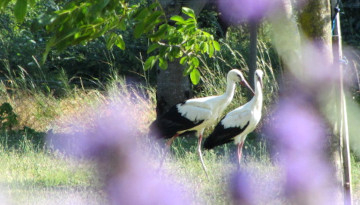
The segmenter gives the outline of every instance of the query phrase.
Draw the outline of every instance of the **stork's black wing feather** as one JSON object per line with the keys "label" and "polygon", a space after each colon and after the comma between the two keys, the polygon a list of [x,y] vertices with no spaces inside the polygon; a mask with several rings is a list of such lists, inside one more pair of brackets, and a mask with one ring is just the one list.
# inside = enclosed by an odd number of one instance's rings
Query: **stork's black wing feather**
{"label": "stork's black wing feather", "polygon": [[244,127],[236,127],[224,128],[223,124],[220,121],[213,131],[206,139],[204,143],[204,148],[207,149],[211,149],[217,146],[225,144],[233,141],[235,137],[241,133],[246,129],[249,124],[249,122],[246,123]]}
{"label": "stork's black wing feather", "polygon": [[178,109],[176,105],[172,107],[171,107],[169,111],[162,116],[155,120],[150,126],[150,135],[155,136],[159,138],[170,138],[176,134],[177,132],[187,130],[192,128],[202,123],[205,120],[201,120],[194,122],[182,116]]}

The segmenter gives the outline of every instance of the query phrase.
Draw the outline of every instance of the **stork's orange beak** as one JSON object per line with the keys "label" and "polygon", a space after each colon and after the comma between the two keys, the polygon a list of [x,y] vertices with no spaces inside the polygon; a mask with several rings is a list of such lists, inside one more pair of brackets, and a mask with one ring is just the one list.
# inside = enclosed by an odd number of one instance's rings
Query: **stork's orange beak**
{"label": "stork's orange beak", "polygon": [[248,88],[253,94],[254,96],[255,94],[255,92],[254,91],[245,79],[241,81],[240,84]]}

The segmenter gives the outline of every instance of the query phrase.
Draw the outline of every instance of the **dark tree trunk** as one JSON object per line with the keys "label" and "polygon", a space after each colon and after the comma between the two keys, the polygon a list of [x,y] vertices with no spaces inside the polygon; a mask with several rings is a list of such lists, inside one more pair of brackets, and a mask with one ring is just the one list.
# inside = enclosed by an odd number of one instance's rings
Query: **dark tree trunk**
{"label": "dark tree trunk", "polygon": [[254,77],[253,77],[257,68],[257,34],[259,22],[257,21],[253,21],[249,22],[250,39],[250,43],[249,62],[249,75],[248,80],[252,88],[255,88],[254,81]]}
{"label": "dark tree trunk", "polygon": [[161,116],[164,113],[168,111],[170,107],[191,97],[192,95],[190,83],[189,78],[183,76],[183,66],[177,61],[169,62],[167,70],[163,70],[158,67],[157,74],[157,92],[156,96],[157,100],[157,105],[156,109],[157,113],[157,116]]}
{"label": "dark tree trunk", "polygon": [[[180,64],[178,60],[173,61],[175,62],[169,62],[167,70],[157,69],[157,107],[156,109],[158,117],[168,111],[170,107],[187,99],[192,97],[191,84],[188,76],[183,76],[184,67]],[[198,15],[205,5],[208,0],[189,0],[185,1],[175,0],[161,0],[159,1],[167,15],[169,18],[173,15],[181,15],[181,7],[188,7],[193,9],[197,15]]]}

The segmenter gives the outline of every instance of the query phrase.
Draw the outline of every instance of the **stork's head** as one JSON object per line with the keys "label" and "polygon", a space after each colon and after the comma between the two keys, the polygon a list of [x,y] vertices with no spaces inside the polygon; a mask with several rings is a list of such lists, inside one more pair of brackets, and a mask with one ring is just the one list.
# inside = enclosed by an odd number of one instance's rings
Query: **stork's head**
{"label": "stork's head", "polygon": [[234,82],[239,82],[241,85],[247,87],[254,95],[254,92],[250,85],[248,83],[245,79],[241,71],[237,69],[234,69],[230,70],[227,76],[228,81],[231,80]]}
{"label": "stork's head", "polygon": [[264,74],[262,70],[258,69],[255,71],[254,82],[260,82],[261,86],[262,88],[263,86],[263,81],[262,79]]}

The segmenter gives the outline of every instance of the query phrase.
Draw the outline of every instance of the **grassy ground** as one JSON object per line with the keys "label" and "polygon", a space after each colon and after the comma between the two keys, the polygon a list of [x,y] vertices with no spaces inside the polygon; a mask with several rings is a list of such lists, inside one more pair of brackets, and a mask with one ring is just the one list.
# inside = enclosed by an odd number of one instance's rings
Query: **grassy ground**
{"label": "grassy ground", "polygon": [[[88,90],[70,90],[65,96],[58,98],[51,94],[44,94],[40,92],[16,92],[10,93],[0,92],[0,103],[9,102],[18,116],[19,123],[13,130],[22,130],[25,125],[33,129],[32,133],[25,131],[16,131],[18,142],[6,143],[14,134],[10,135],[2,131],[0,135],[0,204],[61,204],[106,204],[105,194],[101,189],[97,175],[95,166],[92,162],[75,160],[58,153],[51,152],[29,141],[32,135],[37,134],[44,135],[48,132],[60,133],[69,131],[69,126],[73,121],[85,127],[90,126],[97,117],[95,112],[88,111],[113,101],[128,99],[128,103],[142,114],[137,116],[140,123],[137,127],[140,134],[145,134],[149,123],[155,117],[154,105],[140,96],[148,96],[150,101],[154,101],[154,93],[152,89],[143,89],[139,95],[133,93],[123,83],[119,82],[106,87],[106,91]],[[208,169],[209,178],[205,175],[197,155],[195,138],[182,138],[176,140],[172,149],[172,154],[168,156],[163,167],[164,171],[171,174],[173,180],[186,187],[190,194],[193,204],[230,204],[229,183],[233,173],[237,169],[236,164],[235,149],[234,145],[227,145],[214,151],[204,152],[204,159]],[[260,144],[246,142],[245,151],[245,158],[241,168],[252,176],[255,192],[259,195],[256,199],[257,204],[286,204],[281,187],[282,179],[280,168],[270,161],[264,146]],[[360,203],[360,162],[352,158],[353,192],[356,203]],[[240,103],[240,97],[236,96],[234,106]],[[154,167],[158,167],[158,161],[151,162]],[[220,92],[218,88],[213,88],[214,92]],[[203,95],[210,95],[214,93],[203,93]]]}
{"label": "grassy ground", "polygon": [[[12,151],[1,151],[0,156],[0,190],[10,204],[104,204],[106,198],[96,178],[94,165],[88,162],[75,160],[59,155],[36,151],[30,151],[23,153]],[[193,204],[229,204],[231,200],[229,196],[229,182],[232,175],[237,168],[234,147],[228,146],[223,150],[216,152],[212,151],[204,153],[204,158],[208,171],[209,177],[207,178],[202,168],[196,152],[195,140],[186,139],[194,145],[186,148],[180,139],[175,142],[173,152],[168,157],[164,164],[163,168],[165,172],[170,173],[174,181],[186,187],[189,191]],[[251,174],[259,194],[257,200],[258,204],[285,204],[281,184],[282,180],[279,168],[275,165],[265,156],[259,158],[248,152],[242,165],[242,169]],[[353,177],[353,191],[355,204],[359,203],[360,179],[360,163],[353,161],[352,165]],[[154,162],[155,167],[158,162]]]}
{"label": "grassy ground", "polygon": [[[0,180],[0,190],[10,204],[102,204],[106,201],[105,194],[101,191],[101,187],[98,183],[94,166],[91,162],[76,160],[57,154],[40,151],[35,151],[30,148],[26,152],[8,151],[4,150],[0,152],[1,173]],[[190,192],[190,197],[194,204],[228,204],[230,200],[228,190],[228,183],[233,173],[236,169],[235,157],[230,154],[234,149],[225,148],[224,155],[213,151],[205,153],[204,157],[208,170],[209,177],[207,178],[202,168],[196,152],[196,139],[180,139],[175,141],[172,154],[168,156],[163,166],[163,171],[171,174],[175,182],[187,187],[188,190],[195,190]],[[273,175],[280,176],[277,173],[278,169],[267,159],[258,159],[248,156],[246,161],[243,165],[243,169],[258,175],[255,178],[257,182],[266,185],[268,179],[273,179]],[[273,203],[279,202],[282,198],[278,194],[274,199]],[[269,190],[269,193],[279,193],[282,190]],[[154,162],[154,166],[158,166],[158,162]],[[194,144],[189,147],[188,144]],[[271,189],[277,189],[275,186]]]}
{"label": "grassy ground", "polygon": [[[195,192],[191,192],[191,196],[194,200],[195,204],[229,204],[231,200],[229,191],[231,182],[237,170],[237,159],[235,155],[236,151],[235,146],[230,145],[214,150],[204,152],[204,159],[208,172],[208,178],[202,167],[196,151],[196,140],[192,139],[180,139],[174,142],[173,154],[164,166],[166,170],[174,174],[180,183],[188,185]],[[262,189],[256,200],[257,204],[281,204],[283,201],[281,186],[279,186],[281,182],[281,176],[279,173],[279,168],[272,164],[267,156],[254,156],[259,153],[249,153],[245,150],[245,155],[243,163],[241,166],[242,171],[246,173],[251,173],[253,182],[255,185],[254,189]],[[189,141],[194,144],[191,146],[184,147]],[[266,197],[267,201],[264,200]],[[184,140],[188,142],[183,142]]]}
{"label": "grassy ground", "polygon": [[51,153],[40,151],[29,150],[25,152],[0,150],[0,173],[0,190],[7,200],[9,204],[63,204],[66,200],[75,199],[84,202],[88,200],[94,204],[99,204],[104,199],[97,182],[93,174],[94,166],[87,162],[83,162],[75,161],[65,157]]}
{"label": "grassy ground", "polygon": [[[0,191],[10,204],[103,204],[107,201],[104,193],[103,193],[94,173],[94,165],[85,161],[79,161],[58,155],[41,152],[29,152],[23,153],[2,151],[0,154],[0,162],[2,166],[0,168]],[[233,154],[235,149],[229,146],[224,149],[225,155],[222,151],[216,152],[213,151],[204,153],[204,158],[208,171],[209,177],[207,178],[202,168],[196,152],[195,140],[188,139],[195,144],[185,149],[179,139],[175,143],[173,153],[168,157],[163,166],[164,171],[171,174],[174,181],[186,187],[187,190],[191,190],[190,197],[194,204],[228,204],[231,202],[229,194],[229,182],[236,168],[236,159]],[[265,156],[261,158],[255,157],[252,153],[248,153],[241,168],[251,175],[258,193],[257,204],[286,204],[281,187],[282,180],[279,168],[275,165]],[[359,204],[360,181],[360,163],[353,161],[352,165],[353,177],[353,182],[354,204]]]}
{"label": "grassy ground", "polygon": [[358,159],[356,162],[355,157],[352,157],[351,163],[352,167],[351,165],[352,173],[351,171],[352,176],[353,192],[354,204],[360,204],[360,162]]}

